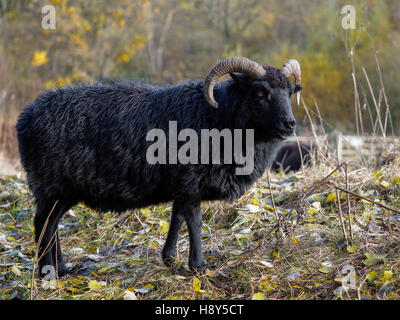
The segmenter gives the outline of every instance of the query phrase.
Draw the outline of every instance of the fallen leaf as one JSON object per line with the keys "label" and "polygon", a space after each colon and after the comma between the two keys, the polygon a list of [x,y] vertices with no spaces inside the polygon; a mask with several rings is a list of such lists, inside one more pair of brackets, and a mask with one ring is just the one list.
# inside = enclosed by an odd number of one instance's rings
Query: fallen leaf
{"label": "fallen leaf", "polygon": [[265,208],[270,211],[274,211],[276,210],[272,207],[268,205],[265,205]]}
{"label": "fallen leaf", "polygon": [[146,217],[152,216],[151,215],[151,210],[148,208],[144,208],[140,209],[141,213]]}
{"label": "fallen leaf", "polygon": [[263,291],[268,292],[272,291],[276,289],[276,284],[273,282],[268,281],[264,281],[259,284],[259,290]]}
{"label": "fallen leaf", "polygon": [[124,293],[124,300],[137,300],[137,298],[134,292],[132,292],[128,290],[127,289]]}
{"label": "fallen leaf", "polygon": [[366,278],[368,281],[372,281],[378,277],[378,273],[374,271],[372,271],[366,274]]}
{"label": "fallen leaf", "polygon": [[330,193],[327,197],[327,201],[331,202],[332,203],[336,202],[337,197],[336,192],[334,192]]}
{"label": "fallen leaf", "polygon": [[20,276],[22,275],[20,269],[14,264],[11,269],[11,270],[15,275]]}
{"label": "fallen leaf", "polygon": [[390,271],[384,271],[382,275],[379,277],[381,281],[388,281],[392,280],[393,275],[392,271],[388,270]]}
{"label": "fallen leaf", "polygon": [[273,266],[270,262],[264,261],[260,261],[260,263],[264,266],[268,268],[273,268]]}
{"label": "fallen leaf", "polygon": [[169,223],[167,221],[163,220],[161,220],[160,223],[160,231],[163,233],[167,233],[169,229]]}
{"label": "fallen leaf", "polygon": [[373,171],[375,172],[372,172],[372,176],[378,179],[382,176],[382,173],[377,171]]}
{"label": "fallen leaf", "polygon": [[192,286],[194,290],[194,291],[199,292],[200,292],[201,288],[201,283],[200,279],[199,279],[196,277],[193,279]]}
{"label": "fallen leaf", "polygon": [[266,300],[265,294],[261,292],[260,292],[253,294],[253,295],[251,299],[252,300]]}
{"label": "fallen leaf", "polygon": [[102,286],[98,281],[94,280],[90,280],[88,284],[89,289],[94,290],[98,290],[102,288]]}
{"label": "fallen leaf", "polygon": [[357,248],[357,246],[355,245],[351,245],[353,246],[347,246],[347,250],[349,253],[353,253],[356,252]]}
{"label": "fallen leaf", "polygon": [[331,262],[330,261],[326,261],[322,263],[322,266],[318,271],[325,274],[331,273],[333,270],[333,266]]}
{"label": "fallen leaf", "polygon": [[384,187],[385,188],[387,188],[390,184],[390,183],[384,180],[380,182],[380,185]]}
{"label": "fallen leaf", "polygon": [[286,275],[285,279],[290,280],[292,281],[297,280],[298,276],[299,278],[300,272],[298,271],[293,271],[295,272],[291,272],[287,277]]}
{"label": "fallen leaf", "polygon": [[314,208],[310,207],[307,209],[307,213],[311,215],[316,213],[318,211]]}

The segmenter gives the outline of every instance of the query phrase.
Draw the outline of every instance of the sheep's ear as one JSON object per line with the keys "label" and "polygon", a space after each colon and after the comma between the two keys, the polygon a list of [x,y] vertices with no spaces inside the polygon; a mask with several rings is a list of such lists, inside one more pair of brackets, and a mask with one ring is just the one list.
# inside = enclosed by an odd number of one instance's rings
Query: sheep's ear
{"label": "sheep's ear", "polygon": [[246,74],[242,73],[230,73],[231,78],[237,83],[241,85],[248,85],[250,81],[250,77]]}

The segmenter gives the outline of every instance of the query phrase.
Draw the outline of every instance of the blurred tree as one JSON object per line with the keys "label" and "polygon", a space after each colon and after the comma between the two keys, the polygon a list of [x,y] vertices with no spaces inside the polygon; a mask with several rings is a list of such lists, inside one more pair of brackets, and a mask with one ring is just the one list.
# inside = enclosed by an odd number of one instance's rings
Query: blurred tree
{"label": "blurred tree", "polygon": [[[0,108],[17,112],[43,89],[72,83],[113,77],[148,78],[152,83],[169,84],[189,78],[203,78],[213,64],[222,58],[237,55],[246,56],[259,62],[280,66],[290,58],[298,58],[303,68],[304,101],[312,111],[314,107],[314,98],[318,103],[322,116],[332,124],[340,125],[340,129],[352,131],[361,123],[354,105],[359,97],[365,131],[374,131],[376,113],[372,96],[362,68],[368,74],[375,100],[379,103],[381,116],[385,117],[386,102],[383,97],[385,92],[395,124],[400,121],[399,59],[395,59],[400,51],[400,1],[390,0],[354,0],[357,21],[355,30],[344,30],[341,26],[341,8],[349,1],[337,0],[328,1],[310,0],[252,0],[248,1],[230,0],[99,0],[95,1],[75,0],[0,0],[0,100]],[[56,8],[57,30],[45,30],[41,29],[42,7],[49,4]],[[305,119],[305,111],[301,108],[294,108],[298,119]],[[359,96],[355,95],[352,74],[354,70]],[[375,54],[378,59],[381,73],[379,74]],[[353,58],[348,54],[353,48]]]}

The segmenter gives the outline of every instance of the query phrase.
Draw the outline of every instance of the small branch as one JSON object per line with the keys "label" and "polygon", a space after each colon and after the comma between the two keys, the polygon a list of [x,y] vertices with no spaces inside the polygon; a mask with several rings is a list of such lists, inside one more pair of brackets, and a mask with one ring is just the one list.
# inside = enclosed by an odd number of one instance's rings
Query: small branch
{"label": "small branch", "polygon": [[362,196],[354,193],[350,191],[340,187],[336,186],[335,187],[339,190],[345,192],[355,197],[357,197],[363,199],[376,205],[386,209],[393,212],[400,214],[400,211],[389,207],[380,203],[376,202],[372,200]]}
{"label": "small branch", "polygon": [[344,223],[342,213],[340,201],[340,194],[338,190],[339,189],[336,189],[337,203],[338,203],[339,217],[340,222],[343,234],[346,241],[347,247],[349,244],[348,239]]}
{"label": "small branch", "polygon": [[[353,239],[352,221],[351,214],[351,209],[349,193],[346,193],[346,197],[348,209],[347,208],[348,213],[349,227],[349,231],[351,239]],[[346,187],[347,191],[349,189],[348,172],[347,162],[345,165],[345,171]]]}
{"label": "small branch", "polygon": [[278,231],[277,236],[277,240],[279,240],[279,234],[282,234],[283,236],[283,230],[281,224],[281,223],[274,200],[271,187],[270,179],[269,174],[269,170],[267,170],[267,174],[268,186],[272,203],[275,215],[277,222]]}

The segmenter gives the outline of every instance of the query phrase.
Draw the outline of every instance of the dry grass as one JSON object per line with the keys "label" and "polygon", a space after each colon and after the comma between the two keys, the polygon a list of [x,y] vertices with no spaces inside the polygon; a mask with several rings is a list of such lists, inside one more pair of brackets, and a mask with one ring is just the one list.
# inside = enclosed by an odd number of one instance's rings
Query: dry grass
{"label": "dry grass", "polygon": [[[33,201],[24,182],[17,179],[0,180],[3,196],[0,212],[0,293],[2,298],[43,299],[122,299],[127,291],[134,292],[137,299],[251,299],[254,295],[271,299],[398,299],[400,290],[399,237],[400,215],[360,198],[350,196],[352,225],[350,234],[346,196],[340,201],[348,242],[344,240],[335,193],[335,186],[351,191],[375,202],[395,209],[400,207],[400,181],[399,158],[377,170],[349,165],[347,186],[344,170],[340,169],[321,184],[321,179],[331,173],[334,167],[324,164],[291,175],[271,174],[271,190],[277,209],[274,213],[266,176],[233,205],[220,202],[203,202],[203,249],[210,267],[202,273],[195,274],[187,269],[188,237],[186,227],[181,232],[176,269],[165,268],[159,256],[166,235],[164,225],[168,222],[171,211],[170,204],[127,212],[119,216],[110,212],[102,214],[78,205],[62,219],[60,234],[66,261],[72,265],[75,274],[59,279],[56,289],[44,289],[35,274],[31,287],[33,259],[35,255],[32,220]],[[350,264],[356,272],[356,289],[339,290],[341,273]],[[283,235],[277,233],[277,216],[283,229]],[[193,280],[200,279],[201,287],[194,288]]]}

